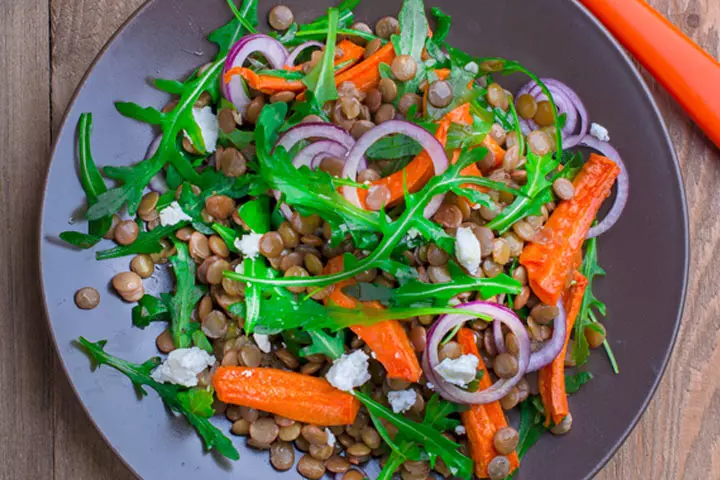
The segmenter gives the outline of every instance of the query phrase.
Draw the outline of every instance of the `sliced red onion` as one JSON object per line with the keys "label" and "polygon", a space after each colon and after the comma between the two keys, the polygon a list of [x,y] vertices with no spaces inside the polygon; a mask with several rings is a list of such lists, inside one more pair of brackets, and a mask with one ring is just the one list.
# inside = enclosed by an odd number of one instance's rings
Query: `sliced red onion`
{"label": "sliced red onion", "polygon": [[589,230],[587,238],[592,238],[600,235],[606,232],[613,227],[620,217],[627,203],[630,185],[628,171],[617,150],[608,143],[599,140],[594,137],[587,135],[579,144],[594,149],[613,161],[618,165],[621,171],[617,179],[617,193],[613,205],[608,213],[600,223]]}
{"label": "sliced red onion", "polygon": [[[589,128],[589,115],[580,97],[567,85],[555,79],[543,78],[541,80],[549,90],[558,109],[559,114],[567,114],[566,123],[562,130],[564,147],[570,148],[577,146],[587,133]],[[531,81],[518,91],[518,95],[529,94],[537,101],[549,100],[539,85]],[[520,124],[522,132],[526,135],[540,127],[532,120],[521,119]],[[578,119],[580,123],[579,131],[577,131]]]}
{"label": "sliced red onion", "polygon": [[298,153],[293,160],[293,164],[296,168],[300,168],[302,166],[307,166],[311,168],[317,168],[314,164],[315,159],[320,155],[331,156],[344,159],[349,150],[339,143],[333,140],[320,140],[309,145]]}
{"label": "sliced red onion", "polygon": [[291,67],[295,66],[295,62],[300,53],[308,48],[314,47],[323,48],[326,46],[322,43],[317,41],[309,41],[299,45],[290,53],[285,62],[285,67]]}
{"label": "sliced red onion", "polygon": [[509,379],[501,379],[485,390],[476,392],[470,392],[462,389],[448,382],[433,370],[440,364],[438,352],[438,348],[443,338],[454,328],[476,318],[466,314],[451,314],[441,316],[433,325],[428,332],[426,350],[423,356],[423,366],[427,379],[435,385],[435,390],[444,398],[455,403],[470,404],[485,404],[497,401],[507,395],[510,391],[524,376],[530,361],[530,341],[525,327],[514,312],[503,306],[493,303],[477,301],[458,305],[456,308],[476,312],[494,318],[496,322],[502,322],[517,336],[519,349],[517,374]]}
{"label": "sliced red onion", "polygon": [[553,320],[553,333],[551,338],[544,344],[540,350],[531,354],[527,372],[534,372],[551,363],[561,352],[565,344],[567,329],[567,318],[565,309],[561,298],[557,303],[557,307],[559,311],[559,316]]}
{"label": "sliced red onion", "polygon": [[265,57],[272,68],[279,69],[283,67],[288,56],[287,49],[278,40],[263,34],[252,34],[244,37],[234,44],[227,57],[223,68],[221,86],[223,94],[243,115],[250,100],[245,90],[241,77],[235,76],[226,84],[224,80],[225,74],[233,68],[242,66],[250,55],[254,53],[260,53]]}
{"label": "sliced red onion", "polygon": [[[431,134],[420,126],[404,121],[392,120],[383,123],[373,128],[364,134],[350,151],[343,172],[343,177],[353,180],[357,179],[358,171],[365,153],[373,144],[382,138],[390,135],[401,134],[410,137],[419,143],[429,155],[434,165],[435,175],[443,173],[448,167],[448,159],[441,143]],[[346,186],[342,190],[345,198],[357,207],[363,208],[358,195],[357,188]],[[425,209],[424,216],[429,219],[438,209],[442,203],[444,195],[435,196]]]}
{"label": "sliced red onion", "polygon": [[319,138],[332,140],[346,148],[349,152],[353,148],[355,141],[353,137],[343,129],[330,123],[315,122],[300,124],[288,130],[279,140],[276,145],[284,148],[288,151],[300,141],[312,138]]}
{"label": "sliced red onion", "polygon": [[494,339],[498,353],[506,353],[507,351],[502,330],[502,323],[500,322],[493,321],[493,333]]}

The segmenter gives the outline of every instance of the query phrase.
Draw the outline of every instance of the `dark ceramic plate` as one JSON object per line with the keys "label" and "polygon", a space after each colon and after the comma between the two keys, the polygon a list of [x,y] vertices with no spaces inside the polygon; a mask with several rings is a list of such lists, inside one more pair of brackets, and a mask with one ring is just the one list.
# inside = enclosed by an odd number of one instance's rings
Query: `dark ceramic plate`
{"label": "dark ceramic plate", "polygon": [[[525,458],[518,479],[577,479],[590,477],[601,468],[634,426],[656,388],[670,354],[681,315],[688,267],[687,219],[679,169],[668,134],[646,85],[616,42],[579,4],[569,0],[502,0],[498,1],[442,0],[442,8],[454,17],[450,43],[479,56],[501,56],[519,60],[537,73],[567,81],[584,99],[593,119],[609,128],[614,144],[625,159],[632,182],[629,205],[618,225],[599,240],[601,265],[607,270],[607,278],[597,282],[597,295],[607,303],[610,339],[622,372],[614,376],[601,350],[593,356],[590,366],[596,378],[571,399],[574,422],[572,433],[562,439],[546,435]],[[85,199],[76,174],[74,149],[75,127],[81,111],[94,113],[93,148],[99,165],[128,165],[141,159],[154,134],[148,126],[119,116],[112,102],[127,99],[143,105],[162,106],[167,98],[147,84],[150,77],[181,78],[214,55],[215,47],[204,39],[208,33],[231,18],[225,0],[155,0],[145,5],[110,42],[81,85],[58,138],[48,178],[42,222],[42,274],[50,324],[62,362],[82,403],[102,434],[131,469],[144,478],[297,479],[297,472],[279,473],[270,467],[267,453],[246,449],[242,438],[233,439],[241,451],[241,461],[231,464],[204,453],[199,439],[182,418],[172,418],[154,393],[140,401],[126,378],[107,367],[91,374],[88,358],[71,343],[81,334],[91,340],[108,339],[107,351],[126,359],[142,361],[157,354],[154,340],[163,325],[154,325],[145,331],[130,327],[130,307],[108,291],[109,278],[128,267],[128,258],[96,263],[93,251],[77,252],[60,245],[56,238]],[[360,19],[370,22],[399,10],[400,0],[364,0],[357,12]],[[73,292],[87,284],[98,288],[103,296],[100,306],[91,312],[79,311],[73,303]],[[290,0],[298,21],[306,21],[324,12],[329,0]],[[160,280],[148,280],[145,287],[151,292],[161,289]],[[275,0],[261,0],[262,19]],[[509,85],[515,89],[524,79],[509,78]],[[217,419],[224,431],[230,427],[224,419]]]}

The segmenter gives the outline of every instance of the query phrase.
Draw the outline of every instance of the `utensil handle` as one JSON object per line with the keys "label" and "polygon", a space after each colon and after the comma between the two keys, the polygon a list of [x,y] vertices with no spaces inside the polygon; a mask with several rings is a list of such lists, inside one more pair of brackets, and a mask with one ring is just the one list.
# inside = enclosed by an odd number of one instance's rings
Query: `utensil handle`
{"label": "utensil handle", "polygon": [[701,48],[646,2],[642,0],[578,0],[585,5],[670,93],[681,105],[713,142],[720,148],[720,63]]}

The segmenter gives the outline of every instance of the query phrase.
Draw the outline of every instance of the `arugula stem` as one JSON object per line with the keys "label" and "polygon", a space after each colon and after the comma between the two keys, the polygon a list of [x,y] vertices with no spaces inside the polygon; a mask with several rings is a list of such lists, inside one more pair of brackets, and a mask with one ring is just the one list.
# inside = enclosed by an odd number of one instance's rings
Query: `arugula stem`
{"label": "arugula stem", "polygon": [[[337,29],[337,34],[340,35],[353,36],[361,38],[370,41],[379,38],[374,35],[363,32],[357,30],[349,29]],[[302,31],[298,31],[295,36],[298,38],[321,35],[327,35],[328,31],[328,28],[322,28],[318,29],[313,29]]]}
{"label": "arugula stem", "polygon": [[239,10],[237,6],[235,5],[234,0],[227,0],[228,5],[237,19],[240,23],[248,32],[253,34],[257,33],[257,29],[251,25]]}

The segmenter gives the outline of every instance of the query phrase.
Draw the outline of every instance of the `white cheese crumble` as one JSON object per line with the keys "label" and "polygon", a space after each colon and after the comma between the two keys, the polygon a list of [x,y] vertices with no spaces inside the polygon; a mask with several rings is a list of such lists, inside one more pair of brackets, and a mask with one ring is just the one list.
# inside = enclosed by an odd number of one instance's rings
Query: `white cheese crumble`
{"label": "white cheese crumble", "polygon": [[421,235],[421,233],[418,229],[413,227],[408,230],[406,234],[406,239],[411,240],[415,239]]}
{"label": "white cheese crumble", "polygon": [[262,352],[266,353],[270,353],[272,349],[272,346],[268,335],[258,334],[257,333],[252,335],[257,345]]}
{"label": "white cheese crumble", "polygon": [[455,359],[445,358],[434,370],[443,377],[447,381],[452,384],[462,387],[466,386],[476,378],[477,370],[479,362],[475,355],[467,354]]}
{"label": "white cheese crumble", "polygon": [[187,387],[195,387],[198,383],[197,375],[207,368],[215,364],[215,357],[197,347],[178,349],[171,352],[165,361],[151,372],[151,377],[156,381],[160,383],[170,383]]}
{"label": "white cheese crumble", "polygon": [[431,390],[434,390],[435,388],[434,384],[430,382],[427,382],[426,387]]}
{"label": "white cheese crumble", "polygon": [[479,65],[475,62],[471,62],[467,64],[464,66],[465,71],[472,73],[476,75],[479,73]]}
{"label": "white cheese crumble", "polygon": [[336,439],[335,435],[331,432],[329,428],[325,428],[325,431],[327,435],[327,442],[328,446],[333,447],[335,447],[336,443]]}
{"label": "white cheese crumble", "polygon": [[464,435],[466,434],[466,430],[464,426],[460,425],[458,425],[455,429],[455,433],[458,435]]}
{"label": "white cheese crumble", "polygon": [[358,350],[350,354],[344,354],[338,359],[334,361],[326,376],[329,383],[339,390],[350,392],[353,388],[361,386],[368,381],[371,377],[368,371],[368,362],[369,358],[362,350]]}
{"label": "white cheese crumble", "polygon": [[191,221],[193,217],[191,217],[184,212],[182,208],[177,201],[173,201],[170,205],[160,211],[159,214],[160,224],[163,226],[170,226],[175,225],[182,221]]}
{"label": "white cheese crumble", "polygon": [[456,256],[461,265],[473,276],[478,274],[480,265],[482,258],[481,246],[479,241],[470,227],[462,227],[457,230],[456,239]]}
{"label": "white cheese crumble", "polygon": [[593,122],[590,128],[590,135],[601,141],[605,142],[609,142],[610,138],[608,129],[601,125]]}
{"label": "white cheese crumble", "polygon": [[[200,130],[205,146],[204,153],[212,153],[216,151],[219,134],[219,125],[216,115],[212,112],[212,108],[208,106],[201,108],[193,108],[193,116]],[[186,131],[184,136],[190,140],[191,140]],[[197,146],[195,147],[199,150],[202,150]]]}
{"label": "white cheese crumble", "polygon": [[417,393],[413,388],[401,391],[392,391],[388,392],[388,401],[393,410],[393,412],[397,414],[406,412],[416,403],[417,397]]}
{"label": "white cheese crumble", "polygon": [[241,236],[243,237],[234,240],[234,245],[244,256],[249,258],[253,258],[257,257],[260,253],[260,240],[263,235],[255,233],[252,233]]}

